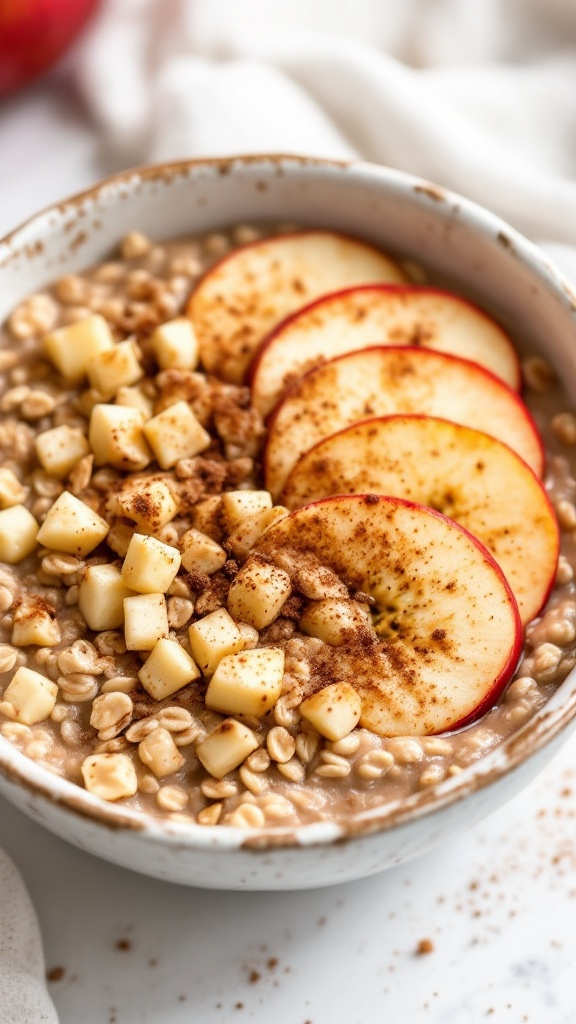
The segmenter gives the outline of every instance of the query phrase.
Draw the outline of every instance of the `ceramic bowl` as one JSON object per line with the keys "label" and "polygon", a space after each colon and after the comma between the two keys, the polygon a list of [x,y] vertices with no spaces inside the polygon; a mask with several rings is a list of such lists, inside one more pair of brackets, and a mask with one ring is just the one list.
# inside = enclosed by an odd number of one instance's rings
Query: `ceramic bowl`
{"label": "ceramic bowl", "polygon": [[[526,336],[558,369],[573,399],[576,395],[576,296],[546,258],[532,245],[489,212],[435,185],[382,167],[277,156],[184,162],[123,173],[33,218],[0,243],[0,320],[23,297],[63,274],[79,270],[107,256],[125,233],[136,228],[158,240],[246,221],[287,221],[329,227],[359,235],[394,253],[417,260],[500,316],[519,336]],[[24,812],[69,842],[118,864],[162,879],[209,888],[266,890],[315,887],[358,878],[396,865],[469,828],[518,792],[546,764],[576,725],[576,673],[572,673],[528,724],[458,776],[406,800],[352,818],[342,826],[326,822],[271,832],[195,826],[149,819],[122,806],[104,803],[80,788],[48,772],[0,738],[0,792]]]}

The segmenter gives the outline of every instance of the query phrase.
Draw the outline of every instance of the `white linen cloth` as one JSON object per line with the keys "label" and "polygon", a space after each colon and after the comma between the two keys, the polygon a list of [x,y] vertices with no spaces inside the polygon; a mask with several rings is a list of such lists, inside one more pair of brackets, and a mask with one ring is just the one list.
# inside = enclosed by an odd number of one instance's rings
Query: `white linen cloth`
{"label": "white linen cloth", "polygon": [[4,852],[0,850],[0,1024],[57,1024],[57,1016],[46,989],[44,961],[37,921],[31,902],[17,869]]}
{"label": "white linen cloth", "polygon": [[109,145],[127,164],[190,155],[278,151],[345,157],[357,156],[427,176],[486,205],[538,240],[576,245],[576,7],[572,0],[359,0],[355,4],[330,0],[151,0],[108,0],[77,65],[77,82]]}
{"label": "white linen cloth", "polygon": [[[100,14],[66,67],[85,106],[86,118],[75,130],[93,134],[100,149],[102,170],[164,159],[243,152],[290,152],[382,162],[434,180],[490,207],[543,245],[576,281],[576,4],[570,0],[289,0],[106,0]],[[55,1024],[57,1017],[43,983],[43,959],[35,914],[16,869],[0,850],[0,1024]]]}

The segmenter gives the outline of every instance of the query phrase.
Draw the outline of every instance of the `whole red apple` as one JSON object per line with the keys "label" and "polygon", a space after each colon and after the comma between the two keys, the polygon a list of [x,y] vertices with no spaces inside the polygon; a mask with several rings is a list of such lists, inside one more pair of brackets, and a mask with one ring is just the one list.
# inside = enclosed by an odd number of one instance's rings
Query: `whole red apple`
{"label": "whole red apple", "polygon": [[66,50],[80,31],[91,13],[98,4],[99,0],[0,0],[0,93],[15,89],[27,83],[49,68]]}

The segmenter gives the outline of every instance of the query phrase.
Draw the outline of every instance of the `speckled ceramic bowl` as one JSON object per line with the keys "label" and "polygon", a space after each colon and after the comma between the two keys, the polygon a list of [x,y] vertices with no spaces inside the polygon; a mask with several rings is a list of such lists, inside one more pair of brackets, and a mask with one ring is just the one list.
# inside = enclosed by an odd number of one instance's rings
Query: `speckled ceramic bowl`
{"label": "speckled ceramic bowl", "polygon": [[[180,163],[124,173],[35,217],[0,243],[0,321],[21,298],[63,273],[74,272],[104,258],[125,232],[137,228],[158,239],[254,220],[281,220],[334,228],[364,237],[397,254],[417,259],[498,314],[548,356],[576,399],[576,296],[540,252],[492,214],[432,184],[386,169],[359,163],[345,164],[293,157],[240,158]],[[357,878],[394,866],[471,827],[519,791],[545,765],[576,725],[576,673],[571,674],[544,708],[522,728],[462,774],[406,800],[353,818],[343,826],[325,823],[267,832],[187,825],[144,818],[124,807],[107,804],[36,765],[0,737],[0,792],[24,812],[69,842],[121,865],[162,879],[209,888],[266,890],[314,887]]]}

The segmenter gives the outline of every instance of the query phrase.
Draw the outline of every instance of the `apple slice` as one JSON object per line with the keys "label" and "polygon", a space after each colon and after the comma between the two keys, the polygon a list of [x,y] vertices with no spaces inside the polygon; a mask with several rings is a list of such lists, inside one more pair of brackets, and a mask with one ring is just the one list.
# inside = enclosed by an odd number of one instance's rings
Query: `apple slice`
{"label": "apple slice", "polygon": [[370,348],[346,354],[315,368],[294,384],[270,418],[264,465],[266,487],[277,499],[298,459],[322,439],[354,423],[370,417],[400,413],[417,413],[452,420],[488,433],[511,446],[539,476],[543,468],[543,446],[536,427],[520,397],[492,374],[472,362],[427,349],[391,346]]}
{"label": "apple slice", "polygon": [[372,597],[372,625],[359,623],[342,646],[318,645],[310,654],[311,674],[305,697],[333,682],[349,682],[362,697],[361,725],[385,736],[431,734],[454,729],[476,720],[496,702],[516,667],[522,644],[522,630],[516,603],[503,572],[483,545],[457,524],[437,512],[399,498],[368,494],[329,498],[297,510],[273,526],[256,546],[261,555],[287,569],[291,562],[296,568],[303,554],[335,572],[351,589]]}
{"label": "apple slice", "polygon": [[400,269],[388,256],[362,241],[329,231],[310,230],[268,238],[239,248],[210,268],[200,281],[189,301],[187,311],[192,320],[199,344],[201,362],[206,370],[234,383],[241,382],[254,354],[264,337],[286,316],[323,294],[356,284],[378,282],[400,282],[406,280]]}
{"label": "apple slice", "polygon": [[256,356],[250,370],[253,403],[263,415],[268,415],[277,403],[288,386],[312,368],[338,355],[379,344],[420,346],[470,359],[489,370],[515,390],[520,390],[521,378],[519,362],[513,343],[503,329],[482,310],[463,298],[438,288],[406,285],[356,287],[322,297],[283,321],[266,340]]}
{"label": "apple slice", "polygon": [[330,495],[373,492],[400,497],[433,508],[459,523],[486,546],[501,567],[513,591],[524,624],[536,616],[547,599],[555,578],[559,548],[559,530],[551,504],[543,487],[530,468],[510,448],[494,438],[471,428],[435,418],[420,416],[392,416],[358,423],[320,442],[301,458],[291,473],[281,497],[282,503],[292,510]]}

